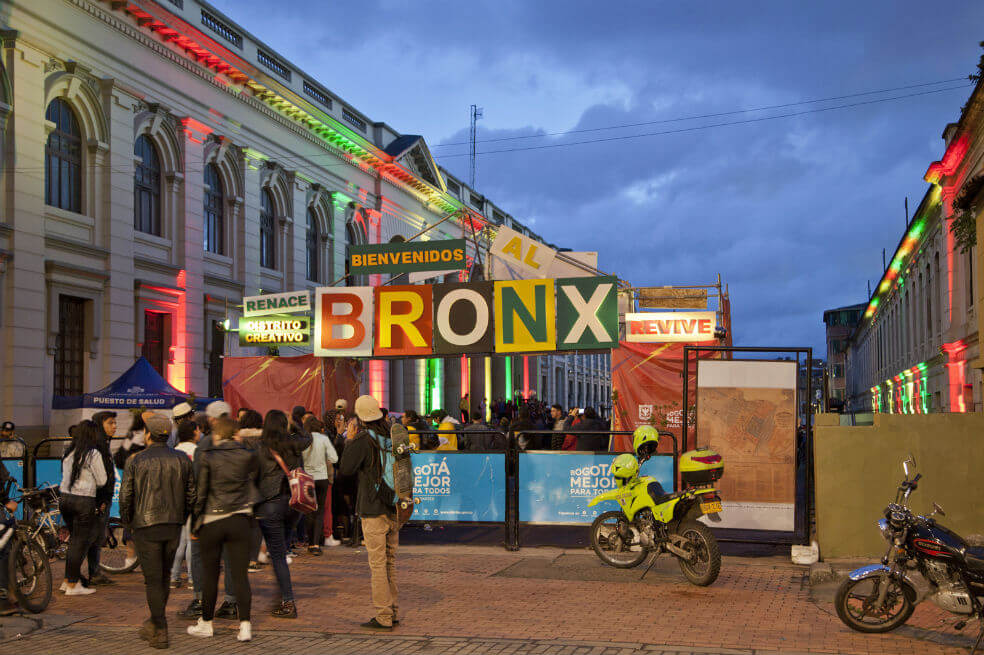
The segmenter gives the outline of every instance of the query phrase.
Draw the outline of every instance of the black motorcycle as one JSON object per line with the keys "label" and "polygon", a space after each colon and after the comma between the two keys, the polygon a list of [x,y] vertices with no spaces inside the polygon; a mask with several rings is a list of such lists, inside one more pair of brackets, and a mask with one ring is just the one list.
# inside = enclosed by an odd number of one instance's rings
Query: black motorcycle
{"label": "black motorcycle", "polygon": [[898,490],[895,501],[885,509],[884,518],[878,521],[878,527],[889,544],[889,549],[881,564],[862,567],[851,572],[838,590],[835,601],[838,616],[850,629],[867,633],[884,633],[902,626],[913,613],[918,597],[909,572],[918,571],[928,582],[931,590],[927,598],[941,608],[961,617],[954,626],[959,631],[974,617],[979,621],[981,629],[970,655],[976,653],[984,635],[984,547],[971,547],[959,536],[937,522],[933,515],[945,516],[943,509],[933,502],[934,512],[925,517],[912,513],[908,507],[908,498],[917,487],[922,475],[917,473],[910,481],[909,474],[915,471],[915,462],[911,457],[902,463],[905,477]]}

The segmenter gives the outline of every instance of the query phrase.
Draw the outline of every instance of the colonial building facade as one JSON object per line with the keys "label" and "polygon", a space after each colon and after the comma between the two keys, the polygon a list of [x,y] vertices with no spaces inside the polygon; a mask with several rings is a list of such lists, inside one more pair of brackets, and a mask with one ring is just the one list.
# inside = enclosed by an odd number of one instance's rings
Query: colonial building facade
{"label": "colonial building facade", "polygon": [[897,413],[963,412],[980,409],[980,370],[972,365],[979,352],[972,258],[957,249],[945,215],[944,196],[938,184],[932,184],[925,194],[863,314],[848,345],[847,358],[847,408],[852,410]]}
{"label": "colonial building facade", "polygon": [[[0,57],[0,372],[0,416],[41,434],[48,421],[52,396],[92,392],[115,378],[142,354],[176,387],[199,396],[220,394],[223,356],[266,354],[264,349],[242,348],[222,324],[236,325],[242,296],[334,284],[380,284],[380,275],[367,280],[346,279],[346,246],[408,237],[451,216],[428,234],[431,239],[468,237],[472,277],[480,277],[488,243],[474,234],[488,223],[506,225],[538,238],[510,215],[436,165],[422,137],[402,134],[369,118],[205,2],[197,0],[0,0]],[[611,392],[608,358],[594,354],[560,357],[504,357],[367,363],[364,387],[393,409],[420,408],[421,384],[436,388],[429,402],[455,408],[462,392],[492,398],[516,391],[576,405],[606,404]],[[282,356],[303,352],[284,348]]]}

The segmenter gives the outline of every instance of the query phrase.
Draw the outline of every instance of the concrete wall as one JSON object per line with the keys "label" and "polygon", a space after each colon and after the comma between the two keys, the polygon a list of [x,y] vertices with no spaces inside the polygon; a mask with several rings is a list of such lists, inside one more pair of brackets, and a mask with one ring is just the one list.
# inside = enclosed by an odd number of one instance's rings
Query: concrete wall
{"label": "concrete wall", "polygon": [[984,414],[946,414],[908,415],[874,414],[874,426],[841,427],[837,415],[818,415],[814,435],[817,533],[822,558],[884,555],[887,547],[875,524],[894,495],[903,475],[901,463],[911,452],[923,477],[910,499],[910,508],[920,514],[929,514],[935,500],[948,514],[940,522],[965,537],[984,531]]}

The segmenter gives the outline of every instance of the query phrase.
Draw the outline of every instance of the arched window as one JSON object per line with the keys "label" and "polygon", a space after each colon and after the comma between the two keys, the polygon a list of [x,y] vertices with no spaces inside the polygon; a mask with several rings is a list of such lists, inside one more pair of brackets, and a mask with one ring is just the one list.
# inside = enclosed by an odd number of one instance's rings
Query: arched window
{"label": "arched window", "polygon": [[81,212],[82,161],[81,156],[81,133],[77,119],[68,103],[60,99],[55,99],[48,106],[45,117],[56,125],[48,137],[45,154],[45,201],[47,205],[78,213]]}
{"label": "arched window", "polygon": [[275,239],[273,201],[271,194],[267,189],[263,189],[261,193],[260,234],[260,266],[270,269],[276,269],[275,248]]}
{"label": "arched window", "polygon": [[224,233],[223,188],[217,167],[210,163],[205,166],[204,173],[204,249],[209,252],[220,254],[224,254]]}
{"label": "arched window", "polygon": [[307,215],[306,250],[307,272],[307,279],[316,282],[320,282],[320,244],[321,238],[320,231],[318,227],[317,218],[313,209],[308,208]]}
{"label": "arched window", "polygon": [[345,243],[346,247],[345,260],[345,272],[346,276],[345,281],[345,286],[364,286],[368,284],[367,276],[362,275],[350,275],[350,263],[351,257],[350,250],[351,246],[365,244],[364,232],[356,222],[347,222],[345,229]]}
{"label": "arched window", "polygon": [[145,135],[140,135],[135,142],[134,153],[140,160],[135,167],[134,190],[134,228],[138,231],[162,237],[161,224],[161,183],[160,162],[156,149],[150,139]]}

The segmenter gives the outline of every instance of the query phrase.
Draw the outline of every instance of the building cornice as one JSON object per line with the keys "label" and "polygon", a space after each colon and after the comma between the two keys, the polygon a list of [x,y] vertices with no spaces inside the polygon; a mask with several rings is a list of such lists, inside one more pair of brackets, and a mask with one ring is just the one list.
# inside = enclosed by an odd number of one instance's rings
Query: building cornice
{"label": "building cornice", "polygon": [[45,235],[44,239],[46,247],[73,253],[79,253],[103,259],[107,259],[110,254],[109,250],[83,242],[54,235]]}
{"label": "building cornice", "polygon": [[[148,0],[115,1],[99,0],[109,3],[111,14],[87,0],[66,0],[176,64],[232,95],[298,135],[326,150],[339,159],[375,177],[386,179],[399,188],[443,212],[464,212],[481,216],[443,190],[419,178],[366,138],[343,125],[340,120],[321,110],[254,64],[242,58],[172,12],[164,4]],[[119,19],[115,13],[124,13],[134,18],[138,26]],[[184,57],[161,41],[183,50]]]}

